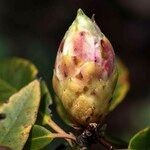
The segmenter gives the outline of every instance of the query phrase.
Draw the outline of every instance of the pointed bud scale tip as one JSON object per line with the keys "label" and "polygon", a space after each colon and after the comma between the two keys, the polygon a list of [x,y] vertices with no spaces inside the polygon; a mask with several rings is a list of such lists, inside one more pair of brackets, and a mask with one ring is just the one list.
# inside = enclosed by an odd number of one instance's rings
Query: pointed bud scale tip
{"label": "pointed bud scale tip", "polygon": [[69,115],[77,124],[86,125],[91,122],[100,122],[107,113],[110,99],[111,99],[117,80],[117,70],[115,62],[115,56],[112,45],[109,41],[101,31],[97,25],[94,20],[87,17],[81,9],[78,9],[76,17],[71,26],[70,26],[63,39],[58,50],[55,65],[53,79],[53,85],[55,92],[61,101],[64,107],[67,111]]}
{"label": "pointed bud scale tip", "polygon": [[80,19],[78,20],[83,19],[91,19],[85,15],[81,8],[79,8],[77,12],[77,14],[76,19]]}
{"label": "pointed bud scale tip", "polygon": [[91,20],[88,16],[86,16],[82,10],[83,9],[78,9],[77,14],[77,15],[74,21],[70,27],[71,28],[69,28],[71,32],[75,30],[73,29],[78,30],[85,30],[89,31],[94,34],[100,34],[98,35],[102,37],[103,35],[100,30],[96,24],[94,18],[94,14]]}
{"label": "pointed bud scale tip", "polygon": [[85,15],[81,8],[79,8],[77,12],[77,16],[81,15]]}

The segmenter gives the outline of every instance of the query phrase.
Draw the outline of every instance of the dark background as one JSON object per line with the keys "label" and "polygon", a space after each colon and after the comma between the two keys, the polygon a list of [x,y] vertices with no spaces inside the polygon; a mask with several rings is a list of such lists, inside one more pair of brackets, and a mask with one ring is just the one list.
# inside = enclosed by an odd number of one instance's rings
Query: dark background
{"label": "dark background", "polygon": [[137,132],[137,131],[150,125],[150,51],[150,0],[134,0],[130,1],[124,0],[82,0],[84,1],[76,0],[69,0],[67,1],[61,0],[0,0],[0,59],[7,57],[17,56],[29,59],[38,67],[41,76],[46,80],[51,90],[51,82],[53,65],[55,60],[56,53],[60,42],[69,26],[70,26],[76,15],[77,8],[82,8],[85,13],[91,17],[93,13],[96,14],[95,19],[104,34],[108,37],[112,44],[116,53],[125,63],[129,69],[130,73],[130,80],[131,86],[130,91],[122,104],[110,114],[107,120],[108,126],[108,131],[114,135],[128,141],[133,134]]}

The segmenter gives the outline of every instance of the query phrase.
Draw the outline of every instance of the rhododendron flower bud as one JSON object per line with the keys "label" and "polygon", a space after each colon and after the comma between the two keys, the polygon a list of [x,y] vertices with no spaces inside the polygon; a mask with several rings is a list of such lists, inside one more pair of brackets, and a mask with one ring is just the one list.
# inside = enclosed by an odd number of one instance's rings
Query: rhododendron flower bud
{"label": "rhododendron flower bud", "polygon": [[93,122],[98,123],[104,118],[108,111],[110,101],[117,81],[117,70],[115,62],[115,56],[112,45],[109,41],[101,31],[93,19],[88,18],[81,9],[79,9],[76,18],[71,25],[65,35],[62,41],[58,50],[54,71],[53,78],[53,86],[56,94],[61,101],[71,120],[73,120],[76,124],[85,126],[86,125]]}

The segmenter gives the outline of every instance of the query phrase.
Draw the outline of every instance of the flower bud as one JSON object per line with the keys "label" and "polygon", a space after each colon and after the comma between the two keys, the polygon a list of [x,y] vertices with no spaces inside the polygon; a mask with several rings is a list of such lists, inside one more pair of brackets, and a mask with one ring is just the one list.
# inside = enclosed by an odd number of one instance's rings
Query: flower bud
{"label": "flower bud", "polygon": [[104,118],[108,111],[110,101],[116,84],[117,78],[117,70],[115,62],[115,56],[112,45],[109,41],[101,31],[95,22],[86,16],[81,9],[79,9],[76,18],[71,25],[65,35],[62,41],[58,50],[55,65],[53,77],[53,85],[56,95],[58,96],[67,112],[70,117],[76,124],[85,126],[86,125],[93,122],[99,123]]}

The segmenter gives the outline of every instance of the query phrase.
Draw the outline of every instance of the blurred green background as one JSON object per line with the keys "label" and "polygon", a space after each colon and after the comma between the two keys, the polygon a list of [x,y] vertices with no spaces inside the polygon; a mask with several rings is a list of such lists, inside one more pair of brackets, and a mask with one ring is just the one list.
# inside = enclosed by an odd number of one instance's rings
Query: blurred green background
{"label": "blurred green background", "polygon": [[117,109],[112,112],[108,117],[106,122],[108,123],[108,131],[114,135],[126,140],[127,140],[135,133],[139,130],[149,125],[150,125],[150,41],[150,0],[134,0],[130,1],[120,0],[82,0],[84,1],[76,0],[53,0],[0,0],[0,59],[16,56],[29,59],[38,67],[40,74],[47,82],[51,91],[51,82],[53,67],[58,47],[61,40],[66,31],[74,19],[78,8],[82,8],[85,13],[91,17],[93,13],[96,14],[95,19],[102,31],[110,40],[114,48],[116,54],[122,59],[129,69],[130,73],[130,79],[131,87],[129,92],[123,103],[119,105]]}

